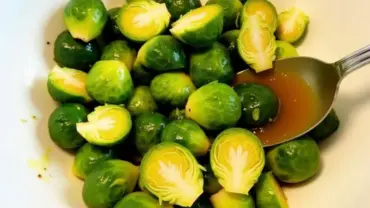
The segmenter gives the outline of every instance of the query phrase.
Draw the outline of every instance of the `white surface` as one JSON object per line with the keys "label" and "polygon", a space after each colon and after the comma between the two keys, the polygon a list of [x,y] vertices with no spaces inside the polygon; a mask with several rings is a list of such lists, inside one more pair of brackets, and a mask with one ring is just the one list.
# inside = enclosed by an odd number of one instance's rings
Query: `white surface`
{"label": "white surface", "polygon": [[[1,139],[0,152],[0,199],[2,208],[30,207],[45,208],[84,208],[81,196],[81,182],[71,174],[72,157],[58,148],[50,141],[47,131],[47,118],[55,106],[46,89],[46,75],[53,65],[53,46],[46,44],[47,40],[53,43],[57,35],[63,30],[62,8],[68,0],[18,0],[2,2],[3,9],[0,15],[0,24],[2,28],[0,35],[0,67],[2,74],[0,78],[0,92],[2,99],[0,106]],[[369,129],[370,107],[370,65],[348,76],[342,84],[335,107],[342,122],[339,131],[322,146],[323,167],[319,176],[307,184],[285,189],[291,208],[344,208],[355,207],[366,208],[370,207],[370,198],[368,193],[370,185],[370,133]],[[360,0],[273,0],[280,12],[282,8],[295,4],[307,12],[311,19],[308,35],[299,49],[301,55],[313,56],[330,62],[340,58],[350,52],[370,43],[370,27],[368,23],[370,16],[370,1]],[[47,148],[51,148],[50,165],[46,173],[52,176],[47,180],[37,179],[38,172],[28,166],[29,159],[39,159]],[[124,1],[109,1],[109,5]],[[30,118],[33,114],[37,116],[37,121]],[[28,123],[22,123],[19,119],[26,119]]]}

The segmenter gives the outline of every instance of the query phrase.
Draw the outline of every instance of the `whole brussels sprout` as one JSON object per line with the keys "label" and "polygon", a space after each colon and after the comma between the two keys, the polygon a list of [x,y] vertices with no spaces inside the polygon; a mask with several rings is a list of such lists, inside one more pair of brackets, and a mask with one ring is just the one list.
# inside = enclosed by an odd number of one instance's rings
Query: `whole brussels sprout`
{"label": "whole brussels sprout", "polygon": [[204,174],[204,178],[205,182],[204,187],[205,192],[209,194],[214,194],[221,190],[222,188],[222,187],[219,183],[217,179],[214,175],[212,170],[210,164],[206,164],[208,165],[205,167],[207,171]]}
{"label": "whole brussels sprout", "polygon": [[109,160],[99,164],[87,177],[84,184],[83,189],[83,199],[85,203],[88,208],[110,208],[114,206],[119,200],[127,194],[131,193],[134,189],[138,179],[139,175],[139,168],[128,162],[120,160]]}
{"label": "whole brussels sprout", "polygon": [[276,59],[278,60],[286,58],[299,56],[297,49],[291,44],[289,42],[281,41],[276,41],[277,48],[276,51]]}
{"label": "whole brussels sprout", "polygon": [[195,87],[189,76],[184,73],[180,72],[168,72],[170,73],[165,73],[155,76],[150,85],[150,90],[155,100],[159,104],[166,105],[170,105],[174,107],[184,107],[187,100],[190,95],[195,91]]}
{"label": "whole brussels sprout", "polygon": [[64,10],[64,21],[66,26],[74,38],[83,40],[84,42],[88,42],[96,38],[101,34],[108,19],[108,14],[106,8],[101,0],[70,0]]}
{"label": "whole brussels sprout", "polygon": [[210,48],[192,53],[190,57],[190,76],[192,80],[197,87],[200,87],[213,81],[218,81],[221,83],[231,84],[233,77],[233,69],[231,61],[230,55],[226,47],[221,44],[216,42]]}
{"label": "whole brussels sprout", "polygon": [[237,208],[255,208],[255,204],[253,199],[251,195],[244,195],[240,194],[230,193],[222,189],[217,193],[211,196],[210,200],[214,208],[224,208],[228,207]]}
{"label": "whole brussels sprout", "polygon": [[136,58],[136,50],[127,42],[123,40],[116,40],[107,45],[103,50],[102,57],[101,55],[101,60],[117,60],[123,62],[130,71]]}
{"label": "whole brussels sprout", "polygon": [[244,25],[248,18],[252,16],[256,15],[260,16],[265,23],[270,29],[271,32],[274,33],[278,26],[278,17],[277,12],[275,7],[270,1],[266,0],[248,0],[244,5],[241,12],[241,19],[242,25]]}
{"label": "whole brussels sprout", "polygon": [[308,133],[308,135],[317,141],[325,140],[335,132],[337,131],[340,125],[340,121],[338,116],[337,115],[335,110],[331,110],[324,120],[312,130]]}
{"label": "whole brussels sprout", "polygon": [[236,22],[237,18],[240,14],[241,8],[242,10],[243,4],[239,1],[241,0],[210,0],[205,4],[208,5],[213,4],[217,4],[223,7],[224,11],[223,25],[225,30],[226,29],[235,28],[236,26]]}
{"label": "whole brussels sprout", "polygon": [[185,109],[181,109],[181,110],[177,108],[175,109],[171,112],[170,111],[169,119],[172,120],[181,120],[185,118],[186,118]]}
{"label": "whole brussels sprout", "polygon": [[288,183],[297,183],[305,181],[309,179],[315,175],[319,171],[320,165],[320,151],[318,146],[314,140],[307,136],[287,142],[274,147],[268,151],[266,156],[267,160],[267,165],[273,173],[280,181]]}
{"label": "whole brussels sprout", "polygon": [[130,73],[125,64],[120,61],[114,60],[105,60],[96,62],[88,74],[86,86],[88,93],[96,100],[102,104],[108,103],[109,104],[121,104],[128,100],[131,96],[134,90],[133,82]]}
{"label": "whole brussels sprout", "polygon": [[64,149],[73,149],[77,148],[81,146],[86,142],[82,136],[77,132],[76,125],[77,123],[87,121],[87,116],[89,112],[83,105],[71,103],[63,104],[53,111],[48,120],[48,129],[50,138],[60,147]]}
{"label": "whole brussels sprout", "polygon": [[258,180],[258,182],[255,186],[256,198],[256,204],[258,208],[270,208],[274,207],[279,208],[288,208],[288,204],[284,194],[280,186],[277,182],[272,173],[273,172],[266,172],[268,173],[263,173]]}
{"label": "whole brussels sprout", "polygon": [[298,8],[294,7],[293,7],[279,14],[278,18],[279,22],[277,32],[276,30],[276,35],[279,40],[285,41],[290,43],[294,43],[298,41],[304,34],[306,30],[307,26],[309,22],[309,18],[303,11]]}
{"label": "whole brussels sprout", "polygon": [[222,44],[227,48],[230,53],[231,61],[232,59],[231,64],[233,65],[234,71],[238,72],[249,68],[249,67],[240,56],[238,51],[237,44],[237,40],[240,34],[240,30],[231,30],[222,34],[219,40],[221,44]]}
{"label": "whole brussels sprout", "polygon": [[127,108],[130,112],[132,116],[137,116],[144,113],[151,112],[155,112],[157,109],[157,105],[154,100],[150,92],[150,88],[147,86],[138,86],[137,89],[136,87],[132,96],[129,100],[127,106]]}
{"label": "whole brussels sprout", "polygon": [[175,0],[177,1],[169,0],[156,0],[156,2],[161,3],[165,3],[171,15],[171,18],[175,20],[179,18],[183,15],[192,10],[202,6],[200,0]]}
{"label": "whole brussels sprout", "polygon": [[134,192],[127,195],[118,202],[113,208],[166,208],[170,208],[170,206],[160,205],[157,199],[147,193],[143,192]]}
{"label": "whole brussels sprout", "polygon": [[203,86],[191,94],[186,105],[186,116],[191,119],[195,121],[203,127],[209,130],[222,130],[229,127],[234,126],[241,117],[241,106],[240,99],[236,93],[231,87],[227,85],[222,83],[213,82]]}

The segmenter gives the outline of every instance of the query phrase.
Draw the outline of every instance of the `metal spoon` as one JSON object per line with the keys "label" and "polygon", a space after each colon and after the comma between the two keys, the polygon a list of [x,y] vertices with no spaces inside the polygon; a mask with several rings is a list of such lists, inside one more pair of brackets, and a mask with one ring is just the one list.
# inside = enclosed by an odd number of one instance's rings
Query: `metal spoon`
{"label": "metal spoon", "polygon": [[[270,146],[289,141],[304,135],[321,123],[331,110],[337,94],[341,81],[350,73],[370,63],[370,45],[368,45],[333,63],[327,63],[315,58],[309,57],[298,57],[288,58],[276,61],[274,65],[274,70],[282,72],[292,72],[300,76],[311,86],[313,90],[320,98],[321,110],[317,114],[314,124],[298,134],[289,138],[285,138],[284,140],[278,140],[278,143],[269,145]],[[249,73],[247,69],[238,73],[237,76],[243,76],[243,73]]]}

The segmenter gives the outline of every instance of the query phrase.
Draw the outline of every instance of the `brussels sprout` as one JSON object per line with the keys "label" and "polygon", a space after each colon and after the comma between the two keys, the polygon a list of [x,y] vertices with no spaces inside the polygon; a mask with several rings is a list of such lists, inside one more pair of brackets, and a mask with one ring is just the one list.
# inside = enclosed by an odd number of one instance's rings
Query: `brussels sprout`
{"label": "brussels sprout", "polygon": [[230,55],[226,47],[225,48],[222,44],[215,42],[212,47],[201,51],[194,52],[190,57],[190,76],[192,80],[197,87],[200,87],[213,81],[218,81],[221,83],[231,84],[233,77],[233,67],[232,67]]}
{"label": "brussels sprout", "polygon": [[299,56],[297,49],[291,44],[287,42],[283,41],[276,41],[277,48],[276,51],[276,59],[278,60],[286,58]]}
{"label": "brussels sprout", "polygon": [[335,111],[336,110],[331,110],[331,111],[322,122],[318,125],[312,130],[308,133],[308,135],[317,141],[319,141],[324,140],[330,136],[335,132],[336,132],[340,125],[340,121]]}
{"label": "brussels sprout", "polygon": [[267,160],[267,164],[269,168],[278,179],[283,182],[290,183],[297,183],[305,181],[309,179],[315,175],[318,171],[320,167],[320,151],[318,146],[314,140],[307,136],[287,142],[274,147],[268,151],[266,156]]}
{"label": "brussels sprout", "polygon": [[230,128],[220,133],[215,140],[212,146],[210,156],[211,167],[216,177],[223,188],[228,192],[248,195],[249,191],[257,181],[265,165],[265,159],[264,150],[261,141],[251,132],[242,128]]}
{"label": "brussels sprout", "polygon": [[205,4],[209,5],[213,4],[217,4],[223,7],[224,14],[223,21],[224,19],[223,24],[224,29],[235,28],[236,24],[236,20],[237,18],[240,14],[241,8],[242,10],[243,4],[239,1],[241,0],[210,0]]}
{"label": "brussels sprout", "polygon": [[85,43],[81,41],[73,39],[72,35],[67,31],[63,31],[57,38],[54,45],[54,59],[60,67],[65,67],[72,68],[81,70],[88,71],[94,63],[100,59],[101,52],[99,46],[96,41],[92,41],[88,43]]}
{"label": "brussels sprout", "polygon": [[136,50],[131,46],[130,46],[128,42],[121,40],[116,40],[107,45],[103,50],[101,60],[117,60],[123,62],[130,71],[136,58]]}
{"label": "brussels sprout", "polygon": [[195,87],[191,80],[189,76],[184,73],[178,72],[172,72],[170,73],[166,73],[158,75],[153,79],[150,85],[150,89],[153,96],[156,102],[165,105],[170,105],[176,107],[184,107],[187,100],[190,95],[195,91]]}
{"label": "brussels sprout", "polygon": [[146,86],[138,86],[137,89],[136,87],[132,96],[129,100],[127,106],[127,108],[130,112],[132,116],[137,116],[144,113],[150,112],[154,112],[157,110],[157,106],[150,92],[150,88]]}
{"label": "brussels sprout", "polygon": [[243,83],[243,84],[236,85],[234,89],[239,96],[241,100],[242,106],[242,116],[239,122],[242,126],[248,128],[259,127],[264,125],[274,120],[278,112],[279,108],[279,100],[275,93],[267,86],[255,83]]}
{"label": "brussels sprout", "polygon": [[101,0],[70,0],[64,10],[64,21],[67,28],[70,32],[74,38],[83,40],[84,42],[88,42],[96,38],[101,34],[108,19],[108,14],[106,8]]}
{"label": "brussels sprout", "polygon": [[282,190],[273,175],[272,172],[266,172],[268,173],[263,173],[258,180],[257,184],[255,185],[256,199],[256,204],[258,208],[288,208],[288,204],[286,200],[285,196]]}
{"label": "brussels sprout", "polygon": [[145,185],[145,188],[148,190],[162,201],[167,201],[171,204],[175,204],[181,206],[190,207],[203,192],[203,179],[201,171],[202,168],[198,163],[196,159],[188,149],[179,144],[170,142],[164,142],[154,146],[145,154],[140,167],[141,179]]}
{"label": "brussels sprout", "polygon": [[155,0],[156,2],[161,3],[165,3],[171,15],[171,18],[176,20],[177,19],[181,17],[183,15],[192,10],[202,6],[200,0],[175,0],[177,1],[169,0]]}
{"label": "brussels sprout", "polygon": [[100,103],[103,104],[107,103],[112,104],[121,104],[126,101],[130,98],[133,92],[134,88],[132,79],[129,71],[124,63],[120,61],[112,60],[105,60],[96,62],[88,74],[86,86],[88,93],[96,100]]}
{"label": "brussels sprout", "polygon": [[161,206],[158,201],[158,200],[153,197],[150,195],[144,192],[134,192],[127,195],[118,202],[113,208],[162,208],[165,206]]}
{"label": "brussels sprout", "polygon": [[241,106],[240,99],[236,93],[231,87],[227,85],[222,83],[212,82],[200,88],[191,94],[186,105],[186,116],[191,119],[195,121],[203,127],[209,130],[222,130],[228,127],[234,126],[241,117]]}
{"label": "brussels sprout", "polygon": [[255,15],[246,19],[244,23],[239,36],[237,40],[237,45],[239,53],[243,60],[253,68],[256,72],[260,72],[269,69],[273,68],[273,61],[275,60],[276,42],[274,34],[271,31],[268,26],[260,17],[260,15]]}
{"label": "brussels sprout", "polygon": [[48,120],[48,125],[49,135],[52,140],[60,147],[66,149],[74,149],[79,147],[83,145],[85,141],[78,133],[76,129],[76,123],[83,122],[87,120],[88,110],[83,105],[70,103],[65,103],[67,104],[63,104],[53,111]]}
{"label": "brussels sprout", "polygon": [[178,21],[174,22],[170,31],[174,37],[187,44],[195,48],[209,47],[218,39],[222,32],[223,26],[223,8],[218,5],[208,5],[192,10],[184,15]]}
{"label": "brussels sprout", "polygon": [[128,162],[120,160],[109,160],[99,164],[87,177],[84,184],[83,189],[83,199],[88,208],[110,208],[126,195],[134,190],[139,174],[139,168]]}
{"label": "brussels sprout", "polygon": [[87,103],[92,101],[86,90],[85,83],[86,83],[87,75],[86,73],[78,70],[67,68],[62,68],[55,66],[48,76],[47,88],[50,95],[55,101],[62,102],[74,102]]}
{"label": "brussels sprout", "polygon": [[164,129],[168,122],[167,118],[161,114],[155,112],[153,113],[146,113],[142,114],[136,118],[134,125],[135,133],[135,143],[137,148],[142,155],[144,155],[150,148],[156,144],[160,143],[161,135],[163,129]]}
{"label": "brussels sprout", "polygon": [[79,149],[74,160],[73,168],[72,169],[73,174],[82,179],[85,179],[89,173],[91,173],[98,164],[113,158],[114,157],[113,152],[111,149],[95,146],[91,144],[87,143]]}
{"label": "brussels sprout", "polygon": [[119,143],[123,142],[126,138],[130,131],[132,126],[131,116],[129,112],[123,107],[116,105],[105,105],[96,107],[93,112],[88,115],[88,122],[83,122],[77,123],[77,130],[89,143],[101,146],[112,146]]}
{"label": "brussels sprout", "polygon": [[147,0],[149,1],[137,1],[124,5],[119,14],[117,21],[120,30],[124,36],[133,41],[140,42],[144,42],[162,33],[168,27],[170,20],[171,16],[167,9],[165,4],[160,4],[153,1]]}
{"label": "brussels sprout", "polygon": [[309,22],[309,17],[301,10],[295,7],[293,7],[279,14],[278,19],[279,24],[276,33],[277,39],[291,43],[294,43],[298,41],[304,34],[306,29]]}
{"label": "brussels sprout", "polygon": [[219,183],[217,179],[214,175],[211,168],[210,164],[209,163],[206,167],[206,171],[207,170],[204,174],[204,178],[205,182],[204,187],[205,192],[207,192],[209,194],[214,194],[221,190],[222,188],[222,187]]}
{"label": "brussels sprout", "polygon": [[121,9],[121,7],[117,7],[108,10],[109,19],[107,24],[110,24],[110,28],[109,28],[115,37],[119,37],[123,35],[122,34],[117,24],[117,20],[119,13],[119,12]]}
{"label": "brussels sprout", "polygon": [[171,120],[181,120],[185,118],[186,118],[185,111],[185,109],[181,109],[181,110],[177,108],[175,109],[170,113],[169,118]]}
{"label": "brussels sprout", "polygon": [[237,38],[239,37],[240,31],[241,30],[231,30],[222,34],[219,40],[223,45],[227,47],[228,51],[230,52],[230,56],[232,61],[231,64],[233,65],[234,71],[241,71],[249,68],[248,66],[240,56],[237,47]]}
{"label": "brussels sprout", "polygon": [[278,17],[276,9],[272,3],[267,0],[248,0],[244,5],[242,10],[241,13],[241,21],[243,26],[246,23],[250,17],[256,15],[260,16],[265,23],[267,27],[269,27],[271,32],[274,33],[278,26]]}
{"label": "brussels sprout", "polygon": [[135,84],[142,85],[150,85],[151,81],[155,76],[156,74],[152,72],[150,72],[147,68],[140,64],[136,61],[133,66],[133,68],[131,72],[132,78],[133,79]]}
{"label": "brussels sprout", "polygon": [[137,61],[144,66],[151,70],[159,72],[163,72],[173,70],[185,68],[186,64],[186,55],[181,43],[179,42],[173,37],[169,35],[161,35],[153,38],[146,42],[139,50],[138,55]]}
{"label": "brussels sprout", "polygon": [[181,120],[176,120],[169,123],[163,130],[161,136],[161,142],[175,142],[180,144],[184,146],[190,150],[195,156],[199,156],[206,155],[210,147],[210,142],[207,137],[205,133],[196,122],[186,119]]}
{"label": "brussels sprout", "polygon": [[211,196],[210,200],[214,208],[255,208],[255,204],[253,200],[252,196],[248,195],[237,194],[233,193],[229,193],[223,189],[217,193]]}

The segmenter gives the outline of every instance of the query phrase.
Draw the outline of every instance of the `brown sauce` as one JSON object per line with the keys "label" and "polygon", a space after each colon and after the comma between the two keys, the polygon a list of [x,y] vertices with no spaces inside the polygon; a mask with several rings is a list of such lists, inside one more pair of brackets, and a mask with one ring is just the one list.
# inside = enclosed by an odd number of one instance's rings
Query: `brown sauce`
{"label": "brown sauce", "polygon": [[316,116],[319,111],[319,99],[312,89],[309,84],[298,75],[294,73],[280,72],[272,70],[256,74],[252,72],[244,73],[239,73],[234,80],[234,85],[249,82],[263,84],[270,87],[276,94],[279,99],[280,104],[279,108],[279,112],[275,120],[263,127],[257,128],[252,130],[262,142],[266,146],[270,146],[281,142],[289,138],[296,136],[314,124]]}

